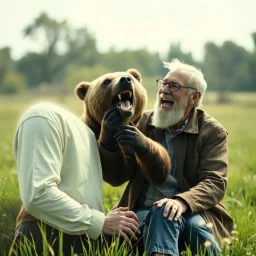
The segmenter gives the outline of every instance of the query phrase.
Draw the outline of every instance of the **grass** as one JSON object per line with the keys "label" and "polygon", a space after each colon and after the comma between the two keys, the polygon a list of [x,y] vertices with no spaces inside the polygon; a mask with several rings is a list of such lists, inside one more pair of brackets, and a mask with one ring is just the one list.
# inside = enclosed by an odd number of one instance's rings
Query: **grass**
{"label": "grass", "polygon": [[[233,256],[256,255],[256,213],[255,209],[256,205],[256,159],[255,155],[256,135],[255,131],[256,123],[255,115],[256,105],[256,94],[235,94],[230,104],[222,105],[215,103],[216,95],[209,93],[205,99],[205,105],[202,107],[210,114],[222,123],[229,133],[229,180],[227,192],[223,201],[227,207],[235,222],[234,238],[232,246],[223,248],[223,256]],[[28,95],[23,95],[18,97],[8,97],[0,96],[0,200],[0,255],[7,255],[10,248],[15,227],[15,221],[21,202],[20,200],[17,179],[15,159],[13,154],[12,143],[16,125],[21,114],[25,109],[33,103],[47,99],[47,101],[55,102],[71,110],[79,116],[83,109],[83,104],[73,95],[66,95],[55,97]],[[104,183],[104,207],[106,212],[110,210],[117,201],[123,191],[124,186],[114,188]],[[128,251],[124,249],[122,254],[115,245],[110,252],[105,251],[104,255],[128,255]],[[154,99],[149,100],[148,108],[152,108]],[[190,255],[188,251],[185,255]]]}

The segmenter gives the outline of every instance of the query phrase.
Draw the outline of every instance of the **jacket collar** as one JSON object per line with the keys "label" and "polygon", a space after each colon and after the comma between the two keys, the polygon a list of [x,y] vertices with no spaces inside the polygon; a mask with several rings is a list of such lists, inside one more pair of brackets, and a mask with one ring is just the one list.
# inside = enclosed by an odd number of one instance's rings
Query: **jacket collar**
{"label": "jacket collar", "polygon": [[199,133],[198,122],[198,118],[197,109],[195,108],[194,107],[191,111],[191,115],[185,128],[183,131],[187,133],[197,134]]}
{"label": "jacket collar", "polygon": [[[198,124],[198,120],[197,109],[195,108],[194,107],[191,111],[191,116],[190,116],[187,124],[184,130],[182,131],[184,132],[193,134],[197,134],[199,133]],[[152,114],[150,118],[148,120],[148,125],[153,126],[152,121],[153,111]],[[156,129],[160,131],[159,132],[164,129],[156,128]]]}

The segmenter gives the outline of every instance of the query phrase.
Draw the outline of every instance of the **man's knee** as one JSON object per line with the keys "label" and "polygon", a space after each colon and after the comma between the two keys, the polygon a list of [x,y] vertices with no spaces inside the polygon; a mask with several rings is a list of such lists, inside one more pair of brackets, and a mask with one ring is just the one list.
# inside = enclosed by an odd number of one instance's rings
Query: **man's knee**
{"label": "man's knee", "polygon": [[205,231],[202,233],[207,233],[212,234],[212,232],[209,227],[208,227],[206,222],[202,216],[200,214],[196,213],[197,214],[188,215],[184,215],[185,223],[184,229],[184,233],[188,234],[189,233],[194,233],[196,234],[201,233],[201,230]]}
{"label": "man's knee", "polygon": [[183,229],[184,225],[184,218],[181,216],[178,221],[169,220],[167,214],[167,217],[163,216],[165,205],[164,205],[160,207],[154,206],[152,207],[148,215],[146,216],[145,223],[147,227],[148,228],[153,227],[153,231],[155,228],[156,227],[160,228],[164,228],[164,227],[170,231],[171,230],[175,230],[178,232]]}
{"label": "man's knee", "polygon": [[193,228],[197,228],[201,226],[203,222],[206,223],[202,217],[201,215],[197,214],[193,214],[189,215],[189,214],[184,216],[185,220],[186,226],[185,228],[189,228],[189,227]]}
{"label": "man's knee", "polygon": [[164,206],[161,207],[153,206],[150,210],[145,219],[145,223],[148,225],[154,220],[156,220],[160,221],[163,216],[163,212]]}
{"label": "man's knee", "polygon": [[182,248],[185,245],[189,245],[193,252],[197,252],[201,247],[202,249],[208,240],[208,244],[211,244],[211,248],[212,250],[215,254],[220,251],[219,246],[210,228],[208,227],[206,222],[200,214],[191,214],[193,215],[184,216],[185,220],[185,225],[183,233],[181,239],[181,245],[183,244]]}

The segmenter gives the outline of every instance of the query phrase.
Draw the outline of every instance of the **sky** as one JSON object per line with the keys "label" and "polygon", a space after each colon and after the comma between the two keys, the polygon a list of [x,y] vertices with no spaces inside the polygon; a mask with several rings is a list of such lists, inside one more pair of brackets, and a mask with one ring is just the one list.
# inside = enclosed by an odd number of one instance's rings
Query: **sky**
{"label": "sky", "polygon": [[183,50],[186,52],[191,51],[195,60],[202,60],[204,55],[204,46],[206,42],[210,41],[220,45],[227,40],[231,40],[250,51],[254,49],[251,33],[256,32],[256,0],[135,0],[124,1],[120,0],[46,0],[41,1],[35,0],[5,0],[1,2],[0,13],[0,48],[7,46],[11,47],[12,51],[12,56],[15,60],[21,57],[28,51],[42,49],[42,42],[23,37],[23,29],[29,24],[44,10],[50,17],[60,21],[65,19],[75,28],[86,27],[93,34],[97,41],[97,46],[100,52],[108,51],[113,46],[116,50],[145,48],[151,52],[159,52],[163,58],[167,54],[170,44],[180,42]]}

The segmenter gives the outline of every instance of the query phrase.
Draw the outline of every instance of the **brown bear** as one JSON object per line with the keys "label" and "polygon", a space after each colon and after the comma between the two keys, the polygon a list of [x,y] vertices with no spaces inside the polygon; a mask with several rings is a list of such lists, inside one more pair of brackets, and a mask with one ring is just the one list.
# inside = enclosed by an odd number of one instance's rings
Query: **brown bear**
{"label": "brown bear", "polygon": [[97,139],[99,136],[103,117],[106,111],[115,105],[119,111],[120,114],[123,118],[123,123],[126,124],[132,122],[136,124],[139,120],[147,103],[147,94],[145,89],[141,83],[142,79],[140,73],[134,69],[130,69],[125,72],[116,72],[103,75],[91,82],[82,82],[77,85],[76,89],[76,93],[79,98],[85,102],[85,110],[82,116],[82,118],[85,122],[94,132]]}
{"label": "brown bear", "polygon": [[[105,74],[91,82],[82,82],[77,85],[76,90],[76,94],[85,104],[84,111],[82,118],[87,125],[92,129],[99,143],[100,154],[102,163],[103,175],[104,180],[114,186],[120,185],[127,181],[136,178],[137,175],[142,175],[152,182],[161,183],[166,179],[170,171],[171,167],[170,159],[168,153],[163,146],[143,135],[136,127],[144,111],[147,101],[147,94],[145,89],[142,84],[142,78],[140,73],[135,69],[130,69],[125,72],[117,72]],[[128,137],[121,145],[117,145],[113,136],[120,127],[124,128],[124,132]],[[108,145],[114,141],[115,146],[111,148]],[[106,132],[107,128],[114,129],[112,132]],[[105,126],[108,122],[110,127]],[[108,119],[112,119],[109,123]],[[115,166],[113,169],[113,162]]]}

